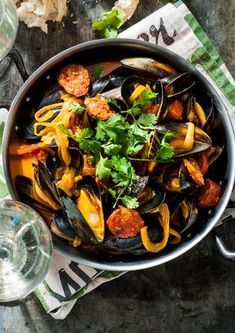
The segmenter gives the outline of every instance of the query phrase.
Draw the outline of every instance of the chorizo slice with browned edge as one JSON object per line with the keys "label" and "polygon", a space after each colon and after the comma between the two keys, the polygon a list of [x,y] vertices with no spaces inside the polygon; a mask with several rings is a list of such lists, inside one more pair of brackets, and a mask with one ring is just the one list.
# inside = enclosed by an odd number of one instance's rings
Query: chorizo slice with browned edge
{"label": "chorizo slice with browned edge", "polygon": [[113,211],[113,212],[109,217],[106,223],[107,223],[108,228],[113,235],[117,237],[123,238],[127,238],[134,237],[139,233],[141,228],[144,226],[144,222],[140,216],[140,215],[136,210],[130,209],[123,207],[122,207]]}
{"label": "chorizo slice with browned edge", "polygon": [[111,110],[109,105],[106,100],[101,94],[97,94],[95,97],[87,98],[86,97],[85,102],[86,110],[91,117],[97,117],[101,120],[105,121],[105,120],[109,119],[110,116],[114,114]]}
{"label": "chorizo slice with browned edge", "polygon": [[64,67],[60,72],[58,76],[58,79],[59,85],[63,87],[66,92],[73,95],[77,97],[83,96],[87,94],[89,89],[90,79],[89,74],[86,68],[81,65],[77,64],[72,64]]}

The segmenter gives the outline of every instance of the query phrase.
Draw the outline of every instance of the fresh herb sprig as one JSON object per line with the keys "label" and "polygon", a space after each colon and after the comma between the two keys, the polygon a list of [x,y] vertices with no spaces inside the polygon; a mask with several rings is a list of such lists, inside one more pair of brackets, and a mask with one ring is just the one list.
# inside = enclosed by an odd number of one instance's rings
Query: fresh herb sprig
{"label": "fresh herb sprig", "polygon": [[159,150],[157,151],[156,158],[158,161],[162,161],[167,162],[171,161],[175,151],[174,147],[170,145],[169,141],[171,140],[173,136],[173,132],[169,131],[167,131],[161,139],[162,140],[157,139],[159,144]]}
{"label": "fresh herb sprig", "polygon": [[114,8],[112,8],[112,10],[108,12],[103,13],[101,19],[93,22],[92,27],[94,30],[98,30],[102,35],[102,37],[107,38],[113,38],[117,37],[118,33],[118,29],[123,25],[124,21],[124,13]]}

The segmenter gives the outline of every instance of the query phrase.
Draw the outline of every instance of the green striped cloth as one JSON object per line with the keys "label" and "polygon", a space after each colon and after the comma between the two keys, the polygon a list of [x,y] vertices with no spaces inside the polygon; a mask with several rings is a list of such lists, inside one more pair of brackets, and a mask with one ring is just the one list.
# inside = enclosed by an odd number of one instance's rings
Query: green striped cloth
{"label": "green striped cloth", "polygon": [[[206,34],[190,11],[181,1],[174,5],[170,3],[160,9],[120,34],[120,37],[132,38],[143,40],[163,46],[177,53],[195,65],[207,78],[217,90],[225,104],[232,118],[234,117],[235,95],[235,86],[234,81],[224,63]],[[57,319],[62,319],[66,317],[71,310],[78,298],[83,296],[103,283],[118,277],[125,272],[115,272],[99,271],[93,268],[84,266],[76,263],[56,253],[54,253],[48,274],[45,279],[34,292],[39,299],[47,312]],[[7,189],[4,181],[2,168],[0,165],[0,198],[4,198],[7,194]],[[0,123],[5,120],[6,113],[0,109]],[[0,148],[2,143],[1,139],[3,130],[4,122],[0,126]]]}

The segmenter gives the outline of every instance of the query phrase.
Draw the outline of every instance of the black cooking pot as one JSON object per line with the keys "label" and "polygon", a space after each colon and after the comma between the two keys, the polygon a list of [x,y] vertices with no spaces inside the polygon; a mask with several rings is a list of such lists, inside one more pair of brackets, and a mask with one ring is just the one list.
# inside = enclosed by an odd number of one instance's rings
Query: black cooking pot
{"label": "black cooking pot", "polygon": [[17,143],[18,137],[17,127],[22,126],[38,99],[56,80],[57,74],[61,68],[68,64],[74,63],[91,64],[112,59],[113,60],[128,57],[151,57],[170,64],[180,72],[192,72],[197,79],[213,97],[217,111],[216,117],[219,124],[218,134],[225,145],[225,156],[223,160],[223,167],[217,170],[223,179],[223,195],[219,203],[212,214],[208,214],[204,223],[200,223],[200,227],[194,230],[191,236],[173,248],[168,249],[156,255],[149,255],[141,257],[122,257],[108,256],[104,254],[88,252],[73,248],[57,237],[53,235],[54,246],[55,250],[75,261],[100,269],[115,270],[136,270],[156,266],[176,258],[190,249],[203,239],[213,228],[220,218],[228,203],[233,187],[235,175],[235,152],[234,154],[235,141],[232,126],[225,107],[217,93],[203,75],[181,57],[161,47],[140,41],[125,39],[115,39],[111,40],[99,40],[89,42],[72,47],[60,53],[49,60],[33,73],[24,84],[13,101],[10,110],[4,133],[4,140],[3,145],[4,149],[3,156],[4,170],[9,191],[13,199],[20,200],[21,199],[12,180],[11,169],[11,161],[9,153],[11,146]]}

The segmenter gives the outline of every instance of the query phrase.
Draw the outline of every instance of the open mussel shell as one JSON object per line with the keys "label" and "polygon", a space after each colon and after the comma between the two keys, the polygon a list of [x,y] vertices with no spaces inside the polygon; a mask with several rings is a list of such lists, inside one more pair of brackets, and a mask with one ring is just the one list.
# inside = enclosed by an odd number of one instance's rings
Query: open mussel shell
{"label": "open mussel shell", "polygon": [[60,238],[62,233],[64,236],[64,238],[71,240],[75,238],[77,236],[75,231],[69,220],[63,210],[60,210],[54,213],[56,214],[53,215],[53,219],[51,227],[52,229],[54,224],[55,225],[54,230],[58,229],[59,230],[61,234],[60,235],[59,234]]}
{"label": "open mussel shell", "polygon": [[125,80],[126,79],[131,75],[130,71],[127,68],[123,67],[119,67],[114,70],[110,73],[91,83],[90,89],[89,93],[91,97],[93,97],[100,93],[114,89],[120,87]]}
{"label": "open mussel shell", "polygon": [[[57,173],[58,169],[64,167],[63,163],[58,155],[57,148],[57,146],[52,146],[54,147],[49,147],[51,148],[50,152],[48,152],[46,160],[46,166],[49,171],[51,175],[53,180],[57,180]],[[77,147],[73,146],[69,146],[68,150],[71,157],[71,160],[69,166],[70,167],[74,168],[76,171],[76,175],[79,173],[83,166],[83,156],[81,152]]]}
{"label": "open mussel shell", "polygon": [[197,126],[201,128],[207,127],[210,123],[213,118],[214,112],[214,107],[213,100],[212,96],[207,93],[205,94],[201,92],[197,94],[196,91],[194,95],[190,95],[187,101],[186,112],[187,110],[187,120],[194,123]]}
{"label": "open mussel shell", "polygon": [[57,85],[53,87],[45,94],[38,107],[38,109],[40,109],[45,106],[54,104],[62,101],[61,97],[64,92],[58,85]]}
{"label": "open mussel shell", "polygon": [[39,161],[38,160],[38,164],[35,164],[33,165],[34,169],[34,180],[39,186],[43,192],[48,194],[48,195],[52,200],[60,205],[60,200],[55,184],[54,184],[52,175],[46,165],[45,165]]}
{"label": "open mussel shell", "polygon": [[193,87],[195,85],[195,81],[191,73],[185,72],[187,73],[184,73],[173,75],[166,77],[161,80],[163,84],[165,93],[168,98],[174,97],[183,94]]}
{"label": "open mussel shell", "polygon": [[135,89],[136,85],[144,85],[144,86],[148,83],[144,79],[138,76],[130,76],[123,81],[121,85],[111,90],[105,92],[101,94],[106,98],[113,98],[117,100],[122,102],[126,107],[131,106],[130,97]]}
{"label": "open mussel shell", "polygon": [[76,234],[80,239],[86,243],[93,245],[97,244],[98,242],[91,229],[87,223],[83,216],[80,212],[75,202],[68,195],[61,191],[60,190],[61,199],[65,216],[69,223],[73,228]]}
{"label": "open mussel shell", "polygon": [[102,243],[104,239],[105,229],[105,224],[104,220],[103,209],[99,188],[93,176],[85,176],[77,185],[76,189],[77,197],[73,199],[69,197],[64,193],[61,195],[65,213],[66,213],[67,217],[77,234],[80,239],[90,244],[95,244]]}
{"label": "open mussel shell", "polygon": [[[15,177],[15,185],[18,191],[22,197],[24,201],[37,209],[49,212],[51,210],[57,210],[60,206],[60,205],[51,194],[51,192],[46,191],[48,190],[43,190],[37,180],[32,181],[30,178],[23,176],[19,175]],[[37,186],[38,190],[34,190]]]}
{"label": "open mussel shell", "polygon": [[189,229],[195,222],[197,218],[198,214],[198,210],[195,205],[195,200],[191,197],[187,198],[189,199],[183,199],[175,208],[171,215],[171,220],[170,222],[172,227],[176,229],[181,233],[182,233]]}
{"label": "open mussel shell", "polygon": [[[173,133],[173,136],[170,142],[175,149],[174,158],[186,156],[192,154],[206,150],[211,147],[212,141],[208,134],[200,128],[195,126],[191,123],[169,123],[162,125],[156,125],[156,130],[158,134],[164,134],[169,131]],[[176,144],[177,141],[177,146]]]}
{"label": "open mussel shell", "polygon": [[168,65],[155,60],[151,58],[147,58],[140,57],[136,58],[126,58],[121,60],[121,64],[124,66],[133,70],[140,74],[147,76],[153,76],[157,79],[159,78],[163,78],[176,73],[174,69]]}
{"label": "open mussel shell", "polygon": [[163,202],[164,202],[165,198],[165,192],[160,186],[155,188],[147,187],[145,189],[141,194],[138,199],[139,199],[140,205],[137,209],[138,211],[141,215],[149,213],[154,213]]}

